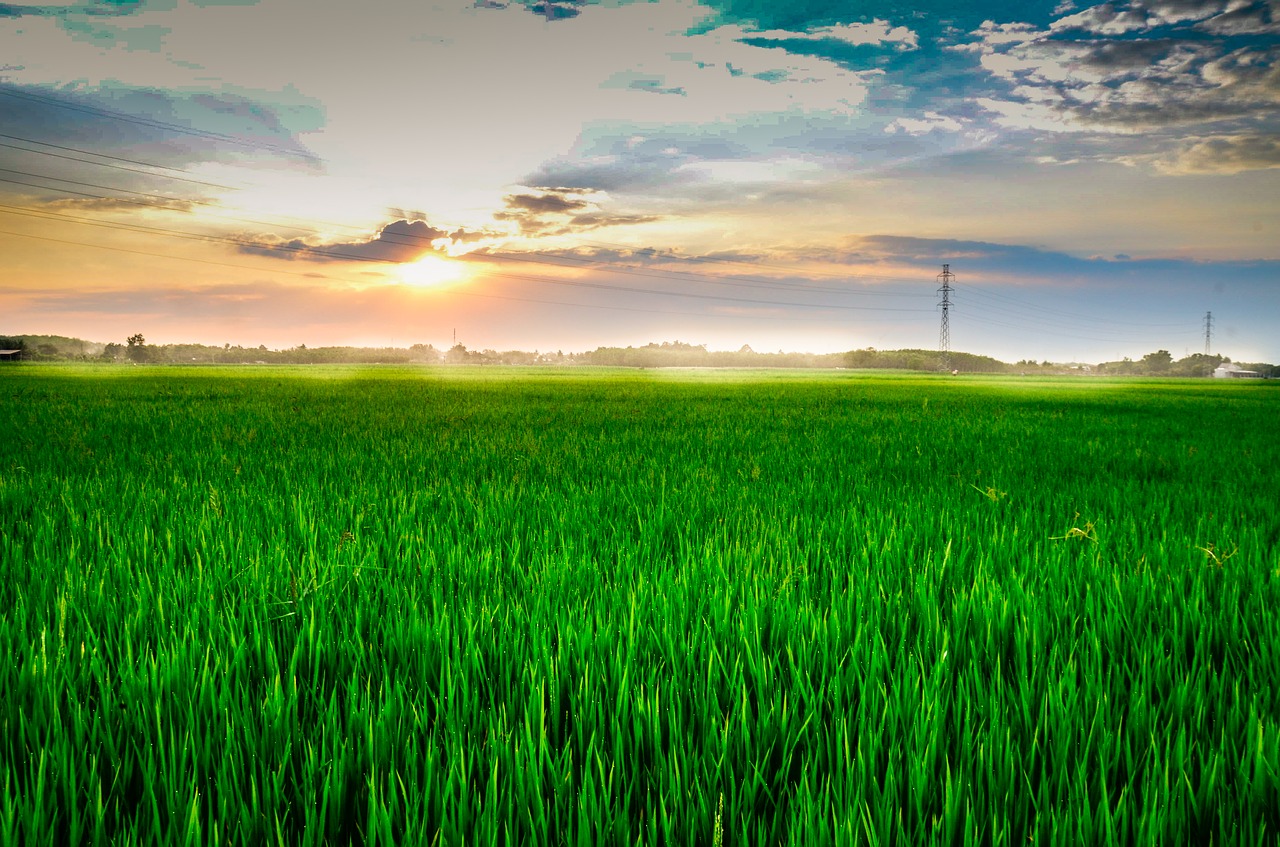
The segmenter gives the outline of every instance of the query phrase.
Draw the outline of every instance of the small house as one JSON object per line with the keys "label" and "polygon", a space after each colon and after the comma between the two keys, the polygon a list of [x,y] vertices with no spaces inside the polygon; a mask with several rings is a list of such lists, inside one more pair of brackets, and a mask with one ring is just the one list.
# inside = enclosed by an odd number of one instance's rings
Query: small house
{"label": "small house", "polygon": [[1233,363],[1225,362],[1217,367],[1213,373],[1213,377],[1218,378],[1261,378],[1260,372],[1245,369]]}

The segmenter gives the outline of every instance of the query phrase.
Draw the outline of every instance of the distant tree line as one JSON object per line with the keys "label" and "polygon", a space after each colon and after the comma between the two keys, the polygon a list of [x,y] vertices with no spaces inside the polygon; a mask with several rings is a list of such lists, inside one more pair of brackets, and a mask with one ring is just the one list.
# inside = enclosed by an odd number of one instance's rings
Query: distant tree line
{"label": "distant tree line", "polygon": [[[1136,361],[1126,357],[1120,361],[1099,363],[1095,368],[1099,374],[1181,377],[1210,377],[1219,365],[1233,362],[1229,357],[1213,354],[1195,353],[1175,361],[1169,351],[1162,349],[1145,355]],[[1268,378],[1280,378],[1280,366],[1268,363],[1235,363],[1244,369],[1258,372],[1260,376]]]}
{"label": "distant tree line", "polygon": [[954,370],[961,373],[1005,373],[1017,371],[1019,368],[987,356],[960,352],[950,352],[946,358],[937,350],[910,349],[884,351],[869,347],[844,354],[844,367],[863,369],[896,369],[918,371],[931,371]]}
{"label": "distant tree line", "polygon": [[[647,344],[639,347],[602,347],[579,353],[478,350],[471,350],[460,343],[445,351],[421,342],[408,347],[310,347],[303,345],[281,350],[226,344],[220,347],[200,344],[148,344],[142,333],[134,333],[122,343],[98,343],[63,336],[31,335],[0,337],[0,349],[21,350],[20,358],[29,361],[83,361],[172,364],[451,364],[525,366],[568,365],[649,368],[678,367],[811,368],[886,369],[932,372],[951,370],[961,373],[1080,374],[1192,377],[1210,377],[1217,366],[1232,359],[1219,355],[1192,354],[1176,362],[1166,349],[1148,353],[1137,361],[1129,359],[1093,365],[1024,360],[1011,364],[986,356],[952,351],[945,361],[939,351],[918,349],[878,350],[869,347],[841,353],[756,352],[746,345],[735,351],[711,351],[704,345],[677,341]],[[1265,377],[1280,378],[1280,367],[1266,363],[1236,363]]]}

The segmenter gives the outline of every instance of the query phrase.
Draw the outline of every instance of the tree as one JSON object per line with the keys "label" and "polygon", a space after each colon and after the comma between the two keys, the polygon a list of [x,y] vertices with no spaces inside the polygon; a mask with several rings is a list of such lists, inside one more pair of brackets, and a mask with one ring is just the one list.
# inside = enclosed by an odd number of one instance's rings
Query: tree
{"label": "tree", "polygon": [[1161,374],[1165,373],[1169,370],[1173,360],[1169,351],[1161,349],[1155,352],[1146,354],[1142,359],[1142,363],[1146,371],[1153,374]]}
{"label": "tree", "polygon": [[130,336],[126,340],[127,345],[126,352],[126,356],[135,363],[148,361],[150,352],[146,344],[144,336],[140,332]]}

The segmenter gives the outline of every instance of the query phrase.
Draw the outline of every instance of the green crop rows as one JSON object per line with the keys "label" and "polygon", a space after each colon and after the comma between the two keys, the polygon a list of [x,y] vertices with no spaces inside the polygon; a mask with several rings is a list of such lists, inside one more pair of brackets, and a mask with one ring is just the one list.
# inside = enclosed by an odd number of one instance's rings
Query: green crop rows
{"label": "green crop rows", "polygon": [[1280,832],[1280,394],[1271,383],[989,380],[831,373],[705,375],[539,370],[67,369],[0,367],[0,837],[5,845],[258,844],[1275,844]]}

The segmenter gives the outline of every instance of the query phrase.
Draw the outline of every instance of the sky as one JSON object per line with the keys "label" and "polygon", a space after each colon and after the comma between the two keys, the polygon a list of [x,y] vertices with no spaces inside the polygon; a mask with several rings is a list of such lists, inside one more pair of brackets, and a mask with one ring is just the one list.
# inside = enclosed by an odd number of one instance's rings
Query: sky
{"label": "sky", "polygon": [[0,334],[60,334],[108,343],[141,332],[150,343],[405,346],[574,351],[676,340],[722,350],[827,352],[940,346],[942,272],[948,265],[950,349],[1012,360],[1099,362],[1167,349],[1177,358],[1206,350],[1246,362],[1280,362],[1280,1],[1129,0],[1101,3],[692,0],[594,1],[113,0],[0,4]]}

